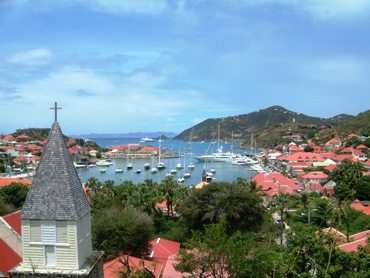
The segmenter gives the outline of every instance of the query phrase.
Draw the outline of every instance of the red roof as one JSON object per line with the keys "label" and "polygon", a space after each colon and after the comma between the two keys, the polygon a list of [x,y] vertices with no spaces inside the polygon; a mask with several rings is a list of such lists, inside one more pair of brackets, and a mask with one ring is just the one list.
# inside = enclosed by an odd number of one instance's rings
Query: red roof
{"label": "red roof", "polygon": [[351,146],[352,147],[348,147],[344,149],[339,153],[343,154],[352,154],[354,156],[365,156],[365,155],[362,151]]}
{"label": "red roof", "polygon": [[335,164],[330,164],[323,169],[330,171],[331,171],[337,168],[338,166]]}
{"label": "red roof", "polygon": [[323,186],[322,186],[318,183],[313,183],[310,185],[310,189],[313,191],[316,191],[317,193],[317,191],[321,193],[323,193],[324,189]]}
{"label": "red roof", "polygon": [[8,135],[4,137],[3,140],[6,141],[13,141],[14,139],[15,138],[11,135]]}
{"label": "red roof", "polygon": [[136,269],[143,269],[144,267],[150,270],[154,270],[154,273],[155,277],[160,277],[160,275],[162,271],[164,266],[162,264],[148,260],[143,259],[130,256],[121,256],[117,258],[110,261],[105,262],[103,267],[104,277],[107,278],[115,278],[119,277],[120,271],[122,270],[123,266],[123,264],[119,261],[122,260],[128,259],[128,264],[132,267]]}
{"label": "red roof", "polygon": [[6,277],[10,277],[8,274],[9,270],[10,270],[21,262],[22,262],[22,258],[11,248],[0,238],[0,272],[5,273]]}
{"label": "red roof", "polygon": [[330,139],[326,144],[335,143],[339,143],[340,141],[338,139],[334,138]]}
{"label": "red roof", "polygon": [[355,209],[361,211],[365,214],[370,215],[370,206],[364,206],[359,200],[355,200],[350,206]]}
{"label": "red roof", "polygon": [[342,251],[349,252],[357,252],[360,245],[365,246],[367,245],[367,240],[370,234],[370,230],[368,230],[350,236],[350,240],[353,240],[350,242],[339,246],[339,247]]}
{"label": "red roof", "polygon": [[177,254],[179,251],[180,247],[180,243],[173,241],[168,240],[166,239],[158,238],[156,239],[151,241],[152,248],[152,252],[150,256],[152,258],[156,260],[165,265],[170,255]]}
{"label": "red roof", "polygon": [[113,260],[104,263],[104,277],[109,278],[118,277],[119,272],[123,265],[120,260],[128,259],[130,265],[138,269],[142,269],[144,265],[147,269],[154,270],[155,277],[172,277],[170,278],[182,277],[181,273],[175,270],[173,265],[176,261],[176,255],[179,253],[180,243],[160,238],[156,239],[151,241],[152,248],[152,252],[150,256],[151,260],[145,260],[129,256],[122,256]]}
{"label": "red roof", "polygon": [[324,161],[324,158],[319,154],[307,152],[297,152],[290,155],[287,155],[284,160],[289,161],[295,161],[299,162],[306,161],[317,162],[315,161],[322,162]]}
{"label": "red roof", "polygon": [[310,172],[302,176],[303,179],[327,179],[328,177],[328,175],[324,173],[319,171],[314,171],[316,172]]}
{"label": "red roof", "polygon": [[7,186],[14,182],[15,183],[19,183],[28,184],[26,185],[31,184],[32,181],[30,179],[26,178],[13,178],[1,177],[0,180],[0,187],[5,186]]}
{"label": "red roof", "polygon": [[339,246],[339,249],[346,252],[357,252],[360,245],[365,246],[366,246],[367,242],[367,239],[361,239],[348,243],[344,244]]}
{"label": "red roof", "polygon": [[14,212],[10,214],[3,216],[3,218],[18,234],[18,235],[22,236],[21,223],[20,215],[22,211],[20,210],[15,212]]}
{"label": "red roof", "polygon": [[299,190],[303,189],[297,184],[295,180],[286,177],[280,173],[271,173],[267,175],[264,175],[263,173],[259,173],[251,179],[256,182],[258,187],[261,186],[261,190],[266,191],[267,194],[271,196],[281,193],[286,193],[295,194],[294,190]]}

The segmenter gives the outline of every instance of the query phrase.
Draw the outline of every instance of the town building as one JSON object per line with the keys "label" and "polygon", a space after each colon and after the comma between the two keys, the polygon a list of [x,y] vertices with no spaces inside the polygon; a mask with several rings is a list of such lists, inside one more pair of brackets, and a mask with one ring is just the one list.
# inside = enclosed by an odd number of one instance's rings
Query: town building
{"label": "town building", "polygon": [[35,277],[104,277],[102,265],[102,252],[96,252],[92,250],[90,214],[90,207],[71,157],[64,141],[62,132],[55,116],[55,120],[50,131],[46,145],[21,214],[22,238],[22,263],[12,269],[10,273],[12,278]]}

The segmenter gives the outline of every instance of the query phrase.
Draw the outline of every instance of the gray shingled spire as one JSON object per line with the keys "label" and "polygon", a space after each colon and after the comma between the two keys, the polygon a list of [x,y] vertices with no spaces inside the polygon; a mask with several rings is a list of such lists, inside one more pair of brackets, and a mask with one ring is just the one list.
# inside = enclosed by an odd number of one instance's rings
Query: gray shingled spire
{"label": "gray shingled spire", "polygon": [[63,137],[59,124],[55,120],[49,134],[47,143],[45,147],[38,167],[24,205],[21,219],[38,219],[61,220],[77,220],[91,210],[86,196],[69,152],[65,143]]}

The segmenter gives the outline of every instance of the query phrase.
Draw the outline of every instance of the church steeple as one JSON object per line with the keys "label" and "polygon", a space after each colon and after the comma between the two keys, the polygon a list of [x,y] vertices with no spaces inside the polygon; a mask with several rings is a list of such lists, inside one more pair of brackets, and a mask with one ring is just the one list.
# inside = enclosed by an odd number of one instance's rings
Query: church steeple
{"label": "church steeple", "polygon": [[102,253],[92,251],[91,228],[91,209],[66,144],[57,119],[57,103],[55,103],[55,117],[55,121],[52,126],[35,175],[25,202],[21,216],[22,226],[22,253],[23,263],[10,272],[12,277],[19,278],[29,277],[28,272],[33,271],[32,277],[42,277],[46,276],[67,277],[75,276],[80,277],[103,277],[102,265],[93,260],[101,257]]}
{"label": "church steeple", "polygon": [[47,143],[44,149],[40,162],[33,180],[31,188],[26,199],[21,217],[21,219],[39,219],[68,220],[77,220],[90,211],[90,207],[77,172],[75,168],[69,152],[67,148],[60,128],[58,122],[54,122],[48,137]]}

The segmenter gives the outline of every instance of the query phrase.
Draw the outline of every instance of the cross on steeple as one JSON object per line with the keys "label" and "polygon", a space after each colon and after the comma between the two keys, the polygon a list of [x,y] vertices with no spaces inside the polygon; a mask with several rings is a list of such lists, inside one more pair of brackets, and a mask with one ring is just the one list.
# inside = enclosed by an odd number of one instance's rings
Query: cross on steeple
{"label": "cross on steeple", "polygon": [[57,107],[57,102],[55,102],[55,106],[50,108],[50,109],[55,110],[55,122],[57,122],[57,110],[59,109],[63,109],[61,107]]}

